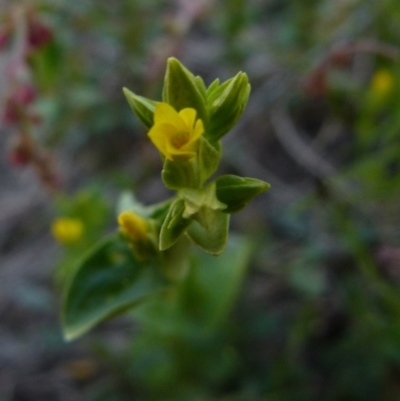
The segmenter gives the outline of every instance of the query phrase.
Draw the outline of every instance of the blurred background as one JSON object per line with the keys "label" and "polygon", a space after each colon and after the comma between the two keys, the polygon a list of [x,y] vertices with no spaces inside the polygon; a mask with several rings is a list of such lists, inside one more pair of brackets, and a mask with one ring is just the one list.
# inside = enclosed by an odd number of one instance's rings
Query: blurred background
{"label": "blurred background", "polygon": [[[400,2],[396,0],[114,0],[33,0],[27,1],[1,0],[0,5],[0,251],[0,401],[122,401],[129,400],[314,401],[400,401],[400,70]],[[132,189],[141,201],[151,204],[169,196],[160,179],[161,160],[122,95],[123,85],[143,96],[160,100],[166,59],[173,55],[209,85],[217,77],[224,81],[242,70],[249,75],[252,91],[246,112],[231,133],[224,138],[224,157],[219,172],[258,178],[270,182],[273,188],[232,219],[232,230],[247,237],[254,246],[250,263],[224,329],[212,338],[185,343],[178,337],[145,336],[131,317],[113,319],[73,343],[63,341],[59,322],[60,298],[59,283],[69,266],[98,239],[116,228],[114,208],[121,190]],[[56,227],[64,217],[73,228],[64,236]]]}

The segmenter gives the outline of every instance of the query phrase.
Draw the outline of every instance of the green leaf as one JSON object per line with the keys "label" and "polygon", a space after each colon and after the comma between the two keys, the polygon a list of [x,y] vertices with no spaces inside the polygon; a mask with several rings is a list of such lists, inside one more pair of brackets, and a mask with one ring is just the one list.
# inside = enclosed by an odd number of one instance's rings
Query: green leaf
{"label": "green leaf", "polygon": [[33,78],[36,85],[41,88],[42,91],[53,91],[56,81],[59,77],[59,72],[63,65],[64,57],[64,47],[55,41],[52,41],[39,51],[30,53],[29,60],[31,70],[34,76]]}
{"label": "green leaf", "polygon": [[[222,94],[225,90],[231,83],[234,79],[235,78],[230,78],[223,83],[221,84],[219,83],[219,79],[215,80],[210,86],[207,90],[207,101],[209,106],[211,106],[215,100],[216,101],[219,97],[220,98]],[[217,86],[216,81],[218,81],[218,85]]]}
{"label": "green leaf", "polygon": [[135,94],[126,88],[123,88],[123,91],[130,106],[133,111],[142,123],[148,128],[152,127],[155,108],[156,102],[141,96]]}
{"label": "green leaf", "polygon": [[132,312],[145,331],[161,333],[168,336],[180,336],[184,338],[197,338],[206,334],[212,329],[225,324],[225,320],[237,298],[250,259],[252,247],[249,241],[232,234],[224,253],[217,257],[200,252],[192,252],[191,264],[189,272],[182,282],[171,288],[169,292],[160,293],[147,302],[140,305]]}
{"label": "green leaf", "polygon": [[200,137],[199,150],[197,155],[189,160],[183,161],[178,160],[172,161],[165,159],[162,174],[162,178],[165,185],[168,189],[178,190],[184,188],[199,188],[209,176],[211,174],[215,171],[218,166],[220,154],[217,149],[212,146],[204,139]]}
{"label": "green leaf", "polygon": [[[187,189],[183,189],[179,191],[179,195],[185,202],[185,209],[183,213],[183,217],[189,217],[199,213],[205,208],[215,210],[224,210],[227,206],[219,201],[216,195],[216,186],[215,182],[213,182],[202,188]],[[209,222],[204,221],[203,225],[207,226]]]}
{"label": "green leaf", "polygon": [[207,89],[206,93],[207,95],[207,99],[210,99],[210,97],[213,93],[214,91],[220,87],[220,82],[219,78],[218,78],[214,80]]}
{"label": "green leaf", "polygon": [[241,116],[247,103],[250,92],[250,87],[246,73],[239,72],[234,78],[227,81],[218,88],[211,90],[208,96],[209,120],[209,124],[205,134],[206,138],[212,142],[217,141],[223,137],[236,123]]}
{"label": "green leaf", "polygon": [[250,242],[241,237],[231,235],[227,246],[225,250],[218,258],[202,253],[198,253],[193,267],[191,271],[193,289],[188,289],[192,292],[196,289],[196,294],[201,294],[201,299],[195,300],[198,304],[202,303],[202,310],[204,318],[209,324],[214,325],[222,324],[232,307],[234,302],[237,298],[250,259],[252,247]]}
{"label": "green leaf", "polygon": [[202,185],[217,169],[219,165],[221,158],[221,147],[220,142],[216,142],[212,145],[206,138],[201,137],[199,141],[198,162],[199,169],[200,173],[200,181]]}
{"label": "green leaf", "polygon": [[168,189],[178,190],[184,188],[198,188],[217,170],[221,157],[221,145],[217,142],[211,145],[205,138],[199,138],[199,148],[196,157],[186,161],[171,161],[165,158],[162,174],[162,178],[165,185]]}
{"label": "green leaf", "polygon": [[260,180],[251,178],[235,176],[236,175],[224,175],[216,179],[216,195],[219,201],[227,205],[227,209],[222,210],[227,213],[234,213],[244,208],[253,198],[266,191],[270,188],[270,184]]}
{"label": "green leaf", "polygon": [[206,103],[207,95],[207,89],[202,78],[200,76],[196,76],[194,79],[196,86],[203,98]]}
{"label": "green leaf", "polygon": [[186,229],[186,233],[191,241],[201,249],[206,252],[215,255],[219,255],[225,248],[228,239],[229,223],[229,215],[218,210],[214,210],[209,208],[203,208],[195,217],[197,221],[193,221],[191,225]]}
{"label": "green leaf", "polygon": [[147,298],[165,288],[165,283],[154,266],[140,264],[134,257],[128,245],[119,240],[115,235],[99,243],[80,263],[66,291],[63,304],[62,320],[64,335],[67,340],[72,340],[82,335],[104,320],[142,302]]}
{"label": "green leaf", "polygon": [[178,282],[184,279],[187,274],[189,270],[190,264],[190,247],[191,243],[186,236],[180,236],[177,242],[172,246],[166,250],[162,252],[161,264],[165,275],[170,281]]}
{"label": "green leaf", "polygon": [[161,228],[160,235],[160,239],[159,248],[161,251],[165,250],[169,248],[176,243],[183,233],[187,227],[191,224],[192,220],[188,218],[184,218],[183,215],[185,208],[185,202],[181,199],[177,199],[170,207],[169,211],[167,215]]}
{"label": "green leaf", "polygon": [[199,88],[200,83],[198,79],[175,58],[169,58],[164,82],[163,101],[169,104],[179,111],[185,108],[194,108],[197,112],[197,117],[201,119],[206,127],[208,122],[208,114],[203,89]]}
{"label": "green leaf", "polygon": [[164,166],[162,172],[162,179],[166,187],[173,190],[178,190],[182,188],[195,188],[200,185],[200,181],[199,170],[194,158],[187,161],[171,161],[165,158]]}

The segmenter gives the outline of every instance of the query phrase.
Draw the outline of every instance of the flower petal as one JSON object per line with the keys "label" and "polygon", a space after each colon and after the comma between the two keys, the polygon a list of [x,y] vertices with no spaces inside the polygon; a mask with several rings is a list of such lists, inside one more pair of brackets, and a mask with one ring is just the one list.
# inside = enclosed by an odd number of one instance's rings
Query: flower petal
{"label": "flower petal", "polygon": [[183,148],[179,149],[175,148],[169,141],[166,146],[167,150],[167,153],[170,155],[169,160],[188,160],[195,156],[196,152],[193,150],[187,150],[189,149],[184,150]]}
{"label": "flower petal", "polygon": [[192,108],[186,108],[179,111],[179,115],[187,126],[188,131],[191,132],[193,129],[196,118],[196,114],[197,114],[196,110]]}
{"label": "flower petal", "polygon": [[176,127],[178,131],[185,131],[185,125],[182,119],[178,113],[173,107],[166,103],[156,103],[154,115],[154,125],[162,124],[166,123],[172,125]]}
{"label": "flower petal", "polygon": [[194,141],[200,138],[201,134],[202,136],[204,132],[204,127],[203,123],[201,119],[198,119],[194,127],[190,140],[190,142]]}
{"label": "flower petal", "polygon": [[168,159],[172,160],[169,150],[167,145],[170,144],[171,138],[175,135],[177,131],[177,127],[173,125],[165,123],[156,124],[152,127],[148,133],[149,137],[153,143],[162,154]]}

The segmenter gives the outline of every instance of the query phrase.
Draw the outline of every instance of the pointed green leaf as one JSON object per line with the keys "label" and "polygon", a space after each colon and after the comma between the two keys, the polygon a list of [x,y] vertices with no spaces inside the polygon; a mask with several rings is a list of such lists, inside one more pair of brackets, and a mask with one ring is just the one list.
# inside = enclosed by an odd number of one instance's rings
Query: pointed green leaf
{"label": "pointed green leaf", "polygon": [[215,255],[219,255],[224,249],[228,240],[229,222],[229,215],[218,210],[215,210],[204,208],[201,213],[201,217],[196,216],[199,221],[193,221],[191,225],[186,229],[186,233],[191,241],[205,252]]}
{"label": "pointed green leaf", "polygon": [[199,140],[199,147],[196,157],[186,161],[171,161],[165,158],[162,174],[162,178],[165,185],[168,189],[178,190],[182,188],[197,188],[203,184],[217,169],[219,165],[221,157],[221,147],[219,142],[215,142],[214,144],[210,144],[205,138],[201,137]]}
{"label": "pointed green leaf", "polygon": [[216,89],[220,86],[220,82],[219,78],[218,78],[214,80],[207,89],[206,95],[207,93],[207,99],[210,99],[210,97]]}
{"label": "pointed green leaf", "polygon": [[99,243],[80,263],[66,291],[63,304],[62,320],[64,335],[67,340],[72,340],[84,334],[100,322],[129,308],[164,289],[166,284],[155,267],[139,263],[134,257],[127,244],[119,240],[115,235]]}
{"label": "pointed green leaf", "polygon": [[161,251],[165,250],[169,248],[176,243],[183,233],[187,227],[191,224],[192,220],[188,218],[184,218],[183,215],[185,208],[185,202],[181,199],[177,199],[171,206],[167,215],[161,228],[160,235],[160,239],[159,248]]}
{"label": "pointed green leaf", "polygon": [[266,191],[270,188],[270,184],[260,180],[251,178],[235,176],[236,175],[224,175],[216,179],[216,195],[219,201],[227,205],[227,209],[222,210],[227,213],[234,213],[244,208],[253,198]]}
{"label": "pointed green leaf", "polygon": [[243,73],[238,73],[234,78],[227,81],[218,88],[211,92],[208,97],[209,117],[209,124],[205,136],[212,142],[217,141],[223,137],[236,123],[242,114],[247,103],[250,92],[250,84],[249,86],[247,75]]}
{"label": "pointed green leaf", "polygon": [[220,142],[215,142],[212,144],[205,138],[201,137],[199,141],[198,162],[199,169],[200,175],[200,179],[201,185],[214,173],[215,173],[219,165],[221,158],[221,147]]}
{"label": "pointed green leaf", "polygon": [[162,172],[162,179],[166,187],[173,190],[178,190],[182,188],[195,188],[201,185],[199,168],[195,158],[185,161],[171,161],[165,158],[164,166]]}
{"label": "pointed green leaf", "polygon": [[127,89],[128,88],[123,88],[123,91],[129,104],[131,108],[135,114],[144,125],[148,128],[152,127],[155,108],[156,102],[141,96],[136,95],[132,92]]}
{"label": "pointed green leaf", "polygon": [[205,98],[203,96],[201,88],[199,91],[199,82],[193,74],[187,69],[175,58],[169,58],[164,82],[163,101],[169,104],[179,111],[185,108],[194,108],[197,112],[197,117],[201,119],[206,127],[208,122],[208,115]]}
{"label": "pointed green leaf", "polygon": [[204,102],[206,102],[207,96],[207,89],[203,80],[200,76],[196,76],[194,79],[196,86],[202,96],[204,100]]}
{"label": "pointed green leaf", "polygon": [[207,90],[207,101],[209,106],[211,106],[214,102],[216,100],[221,97],[222,94],[235,78],[236,77],[234,77],[227,80],[221,84],[219,84],[219,78],[218,80],[218,84],[219,86],[216,85],[216,79]]}

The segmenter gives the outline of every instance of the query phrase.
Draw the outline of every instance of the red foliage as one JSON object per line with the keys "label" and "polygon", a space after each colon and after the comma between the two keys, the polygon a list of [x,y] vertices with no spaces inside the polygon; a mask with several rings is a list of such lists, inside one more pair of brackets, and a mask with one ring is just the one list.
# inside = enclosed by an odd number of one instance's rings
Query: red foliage
{"label": "red foliage", "polygon": [[7,27],[7,29],[5,29],[4,28],[0,30],[0,51],[4,50],[8,45],[10,41],[10,31]]}
{"label": "red foliage", "polygon": [[18,105],[12,98],[8,98],[5,103],[2,116],[2,120],[4,124],[9,125],[15,124],[19,122],[21,117],[21,114]]}
{"label": "red foliage", "polygon": [[14,149],[13,151],[9,153],[8,160],[11,165],[15,167],[21,167],[25,166],[29,164],[31,160],[29,153],[25,152],[20,149]]}
{"label": "red foliage", "polygon": [[19,105],[24,106],[29,104],[33,102],[36,98],[37,93],[36,89],[33,85],[29,84],[25,84],[16,89],[12,96],[12,99]]}
{"label": "red foliage", "polygon": [[53,33],[51,29],[40,21],[36,20],[37,19],[32,19],[29,23],[28,39],[28,43],[30,47],[34,49],[47,45],[51,41],[53,37]]}

